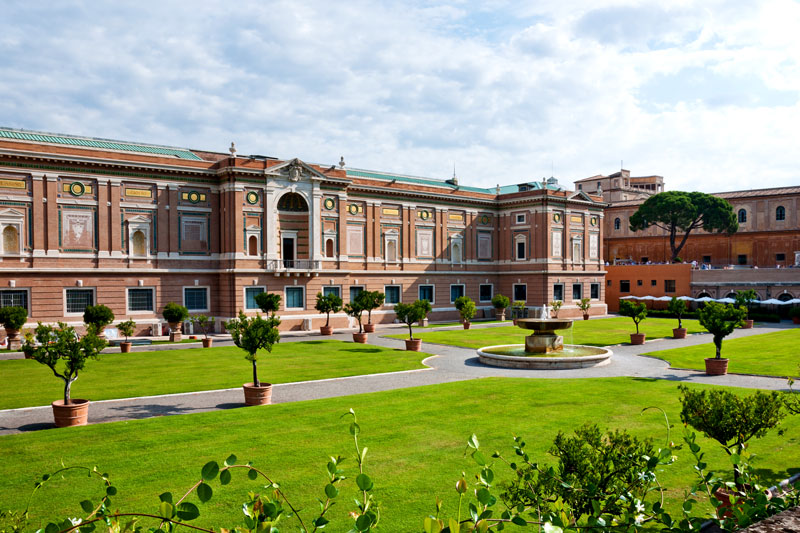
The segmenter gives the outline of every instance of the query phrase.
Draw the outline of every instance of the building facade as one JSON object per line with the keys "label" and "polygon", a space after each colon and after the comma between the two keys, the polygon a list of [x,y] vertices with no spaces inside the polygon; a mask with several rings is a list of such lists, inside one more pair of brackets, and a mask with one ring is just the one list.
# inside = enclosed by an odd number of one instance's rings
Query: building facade
{"label": "building facade", "polygon": [[[316,328],[325,318],[313,311],[317,293],[335,292],[347,303],[363,289],[386,292],[386,306],[373,313],[373,322],[394,322],[393,304],[425,298],[433,302],[432,320],[456,318],[453,301],[466,294],[490,317],[491,297],[498,292],[536,307],[555,299],[565,300],[561,314],[578,316],[577,300],[592,298],[591,314],[604,314],[603,205],[601,197],[564,190],[553,180],[486,189],[459,186],[456,179],[445,181],[346,168],[345,164],[326,166],[262,156],[224,153],[6,129],[0,131],[0,305],[25,305],[31,321],[80,323],[83,310],[90,303],[110,306],[118,319],[134,318],[140,330],[161,325],[160,309],[170,300],[187,306],[191,311],[226,319],[241,311],[256,313],[255,296],[264,291],[281,294],[284,329]],[[333,319],[336,327],[349,325],[341,314]]]}

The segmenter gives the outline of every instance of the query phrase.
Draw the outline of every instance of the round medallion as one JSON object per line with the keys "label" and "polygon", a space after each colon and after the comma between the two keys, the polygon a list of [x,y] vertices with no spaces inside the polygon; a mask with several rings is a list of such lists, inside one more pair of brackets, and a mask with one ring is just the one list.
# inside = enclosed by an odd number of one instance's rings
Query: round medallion
{"label": "round medallion", "polygon": [[69,189],[70,193],[74,196],[81,196],[85,193],[86,189],[85,185],[80,182],[74,182],[70,184]]}
{"label": "round medallion", "polygon": [[483,225],[487,225],[490,223],[490,219],[488,215],[483,215],[480,219],[480,223]]}
{"label": "round medallion", "polygon": [[596,217],[592,217],[590,220],[591,225],[593,226],[597,226],[598,222],[598,218]]}
{"label": "round medallion", "polygon": [[191,191],[188,195],[188,199],[191,203],[195,204],[199,202],[200,200],[200,194],[196,191]]}
{"label": "round medallion", "polygon": [[423,220],[427,220],[429,219],[431,215],[429,211],[425,210],[422,210],[419,214],[420,218]]}
{"label": "round medallion", "polygon": [[335,202],[333,198],[326,198],[323,204],[325,209],[328,210],[333,210],[335,207]]}
{"label": "round medallion", "polygon": [[246,199],[247,203],[252,205],[257,204],[259,200],[259,194],[253,191],[251,191],[246,194]]}
{"label": "round medallion", "polygon": [[561,220],[561,214],[559,213],[555,213],[553,217],[553,220],[556,222],[560,222]]}
{"label": "round medallion", "polygon": [[358,214],[359,209],[357,204],[350,204],[348,208],[348,210],[351,215],[355,215]]}

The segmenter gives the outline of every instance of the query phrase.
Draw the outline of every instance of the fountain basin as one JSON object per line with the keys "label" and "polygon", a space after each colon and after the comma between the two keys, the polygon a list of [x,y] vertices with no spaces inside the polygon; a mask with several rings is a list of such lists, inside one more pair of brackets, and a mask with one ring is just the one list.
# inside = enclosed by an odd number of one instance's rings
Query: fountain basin
{"label": "fountain basin", "polygon": [[559,330],[570,329],[573,323],[572,319],[540,319],[526,318],[524,319],[517,319],[517,326],[521,328],[538,332],[548,333],[552,334],[553,331]]}
{"label": "fountain basin", "polygon": [[552,354],[538,355],[527,352],[525,345],[518,344],[516,345],[500,345],[484,347],[477,350],[480,362],[488,365],[507,368],[534,369],[574,369],[608,365],[613,352],[609,349],[582,345],[565,345],[557,357]]}

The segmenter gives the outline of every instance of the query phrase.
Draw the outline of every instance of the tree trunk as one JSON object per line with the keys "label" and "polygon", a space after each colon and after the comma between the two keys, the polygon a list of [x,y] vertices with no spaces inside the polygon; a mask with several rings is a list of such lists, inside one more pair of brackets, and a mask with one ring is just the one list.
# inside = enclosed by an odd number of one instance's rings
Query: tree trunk
{"label": "tree trunk", "polygon": [[413,340],[413,333],[411,323],[408,324],[410,339]]}
{"label": "tree trunk", "polygon": [[325,327],[327,328],[329,326],[330,312],[328,312],[326,318],[326,322]]}
{"label": "tree trunk", "polygon": [[719,359],[721,358],[721,353],[722,339],[721,337],[717,337],[715,336],[713,341],[716,348],[716,358]]}
{"label": "tree trunk", "polygon": [[71,385],[74,380],[75,379],[65,379],[64,396],[63,400],[65,405],[70,404]]}
{"label": "tree trunk", "polygon": [[257,363],[256,361],[252,361],[253,373],[253,383],[255,387],[259,387],[260,385],[257,374]]}

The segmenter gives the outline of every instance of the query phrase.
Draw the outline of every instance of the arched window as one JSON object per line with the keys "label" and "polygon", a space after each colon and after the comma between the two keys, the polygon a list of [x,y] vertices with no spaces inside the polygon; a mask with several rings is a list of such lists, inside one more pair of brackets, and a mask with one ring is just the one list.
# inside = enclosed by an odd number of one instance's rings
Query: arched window
{"label": "arched window", "polygon": [[783,302],[789,301],[789,300],[793,299],[792,295],[789,293],[782,293],[776,298],[779,300]]}
{"label": "arched window", "polygon": [[248,240],[248,255],[253,256],[258,256],[258,237],[255,235],[251,235]]}
{"label": "arched window", "polygon": [[327,239],[325,243],[325,256],[330,258],[334,257],[334,243],[333,239]]}
{"label": "arched window", "polygon": [[281,197],[278,202],[278,211],[303,212],[308,212],[308,206],[303,196],[297,193],[289,192]]}
{"label": "arched window", "polygon": [[16,226],[8,225],[3,229],[2,236],[2,251],[6,253],[19,253],[20,248],[19,245],[19,232]]}
{"label": "arched window", "polygon": [[397,260],[397,253],[396,244],[397,246],[396,240],[387,240],[386,256],[386,260],[393,262]]}
{"label": "arched window", "polygon": [[786,212],[785,213],[785,208],[782,206],[778,206],[776,209],[776,221],[781,221],[785,220]]}
{"label": "arched window", "polygon": [[147,255],[145,234],[140,230],[136,230],[133,234],[131,238],[132,246],[132,251],[134,256],[142,257]]}
{"label": "arched window", "polygon": [[738,212],[738,222],[741,223],[746,223],[747,221],[747,213],[745,209],[740,209]]}
{"label": "arched window", "polygon": [[620,218],[615,218],[614,223],[614,229],[619,231],[621,224]]}
{"label": "arched window", "polygon": [[709,293],[705,292],[700,292],[702,293],[698,294],[696,298],[700,298],[709,297],[710,299],[711,295]]}

